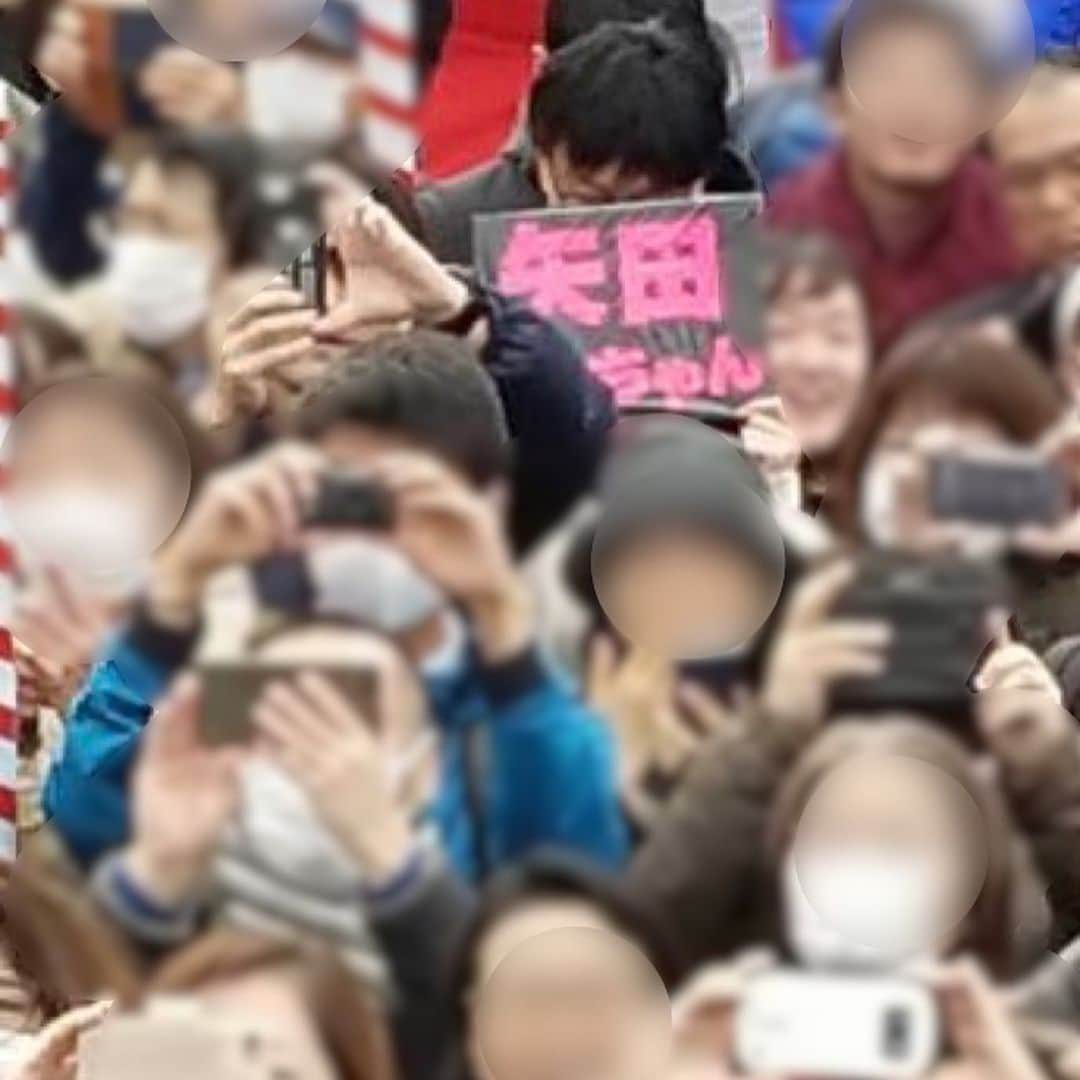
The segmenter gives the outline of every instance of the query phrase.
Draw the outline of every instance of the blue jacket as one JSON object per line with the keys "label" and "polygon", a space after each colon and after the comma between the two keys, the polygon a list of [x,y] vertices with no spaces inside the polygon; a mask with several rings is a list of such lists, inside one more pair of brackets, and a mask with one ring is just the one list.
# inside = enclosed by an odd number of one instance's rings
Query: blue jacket
{"label": "blue jacket", "polygon": [[[432,709],[442,729],[442,784],[430,810],[451,861],[460,872],[473,880],[541,845],[560,845],[617,868],[627,853],[627,835],[619,804],[613,740],[606,724],[571,695],[531,650],[497,668],[483,668],[470,651],[458,673],[441,677],[430,686]],[[128,839],[130,831],[128,788],[141,737],[155,701],[190,653],[195,637],[163,631],[141,615],[109,645],[69,712],[64,742],[47,776],[44,794],[45,810],[75,856],[86,866]]]}

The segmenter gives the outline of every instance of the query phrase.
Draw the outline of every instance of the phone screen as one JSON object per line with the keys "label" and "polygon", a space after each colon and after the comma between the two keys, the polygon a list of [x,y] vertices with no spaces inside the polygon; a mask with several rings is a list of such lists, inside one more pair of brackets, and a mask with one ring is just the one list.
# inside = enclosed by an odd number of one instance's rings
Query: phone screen
{"label": "phone screen", "polygon": [[252,711],[268,684],[279,681],[293,682],[302,670],[313,670],[329,679],[356,708],[359,715],[369,718],[375,716],[375,673],[369,670],[338,666],[317,667],[245,662],[232,664],[207,664],[200,669],[203,686],[203,705],[200,726],[203,738],[209,746],[246,744],[251,741],[253,732]]}

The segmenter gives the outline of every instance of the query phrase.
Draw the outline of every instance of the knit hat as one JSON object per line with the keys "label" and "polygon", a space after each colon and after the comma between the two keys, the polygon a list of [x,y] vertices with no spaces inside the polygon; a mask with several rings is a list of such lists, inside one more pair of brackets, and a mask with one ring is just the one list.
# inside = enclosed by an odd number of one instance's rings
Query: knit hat
{"label": "knit hat", "polygon": [[654,527],[671,524],[690,525],[721,536],[735,546],[771,580],[783,577],[785,561],[783,540],[768,500],[767,489],[756,467],[745,457],[735,442],[702,424],[679,417],[652,416],[634,423],[628,437],[612,458],[601,481],[602,513],[593,539],[592,556],[594,566],[628,542]]}

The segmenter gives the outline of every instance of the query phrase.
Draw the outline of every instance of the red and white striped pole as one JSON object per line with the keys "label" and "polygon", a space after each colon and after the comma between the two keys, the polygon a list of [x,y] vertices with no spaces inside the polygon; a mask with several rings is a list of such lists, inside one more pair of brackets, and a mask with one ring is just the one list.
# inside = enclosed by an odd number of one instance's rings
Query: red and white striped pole
{"label": "red and white striped pole", "polygon": [[416,0],[354,0],[359,20],[361,66],[366,93],[365,131],[370,147],[378,160],[394,169],[414,167],[419,137],[419,88],[417,46],[419,27]]}
{"label": "red and white striped pole", "polygon": [[[13,547],[5,513],[0,518],[5,523],[0,538],[0,860],[13,860],[17,854],[16,843],[18,760],[18,728],[16,704],[17,687],[11,626],[14,615]],[[12,329],[13,315],[7,239],[12,217],[15,184],[10,152],[10,136],[14,126],[9,89],[0,82],[0,446],[6,445],[6,436],[14,416],[16,403],[16,376]],[[6,458],[0,461],[0,500],[5,495],[8,479],[8,462]]]}

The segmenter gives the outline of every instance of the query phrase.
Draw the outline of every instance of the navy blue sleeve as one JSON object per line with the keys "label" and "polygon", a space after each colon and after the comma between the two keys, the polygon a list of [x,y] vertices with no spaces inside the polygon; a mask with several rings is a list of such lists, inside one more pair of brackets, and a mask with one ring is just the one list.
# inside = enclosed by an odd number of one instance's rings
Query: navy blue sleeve
{"label": "navy blue sleeve", "polygon": [[562,330],[521,303],[489,291],[491,336],[483,359],[499,390],[515,448],[511,529],[515,549],[521,553],[553,526],[590,487],[616,415],[610,391],[588,372],[581,350]]}
{"label": "navy blue sleeve", "polygon": [[36,256],[44,269],[61,283],[70,284],[97,272],[102,266],[102,256],[90,239],[88,225],[92,215],[109,204],[109,195],[99,177],[108,145],[97,136],[87,131],[58,102],[45,107],[37,121],[43,125],[41,154],[32,160],[20,185],[18,220],[31,240]]}

